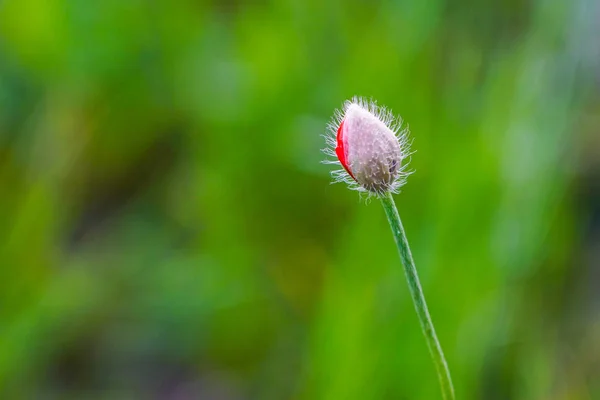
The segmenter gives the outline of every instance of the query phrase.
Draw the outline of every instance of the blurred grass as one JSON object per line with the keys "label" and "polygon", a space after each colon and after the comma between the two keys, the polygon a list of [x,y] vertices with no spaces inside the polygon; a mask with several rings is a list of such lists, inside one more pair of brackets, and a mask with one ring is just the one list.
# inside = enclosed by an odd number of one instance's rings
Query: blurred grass
{"label": "blurred grass", "polygon": [[6,0],[0,4],[0,392],[3,398],[432,399],[440,393],[381,208],[376,204],[366,206],[342,186],[329,186],[328,168],[319,164],[323,130],[334,109],[354,94],[372,97],[403,116],[415,139],[412,166],[416,171],[397,199],[431,311],[452,371],[458,398],[513,399],[591,399],[600,397],[597,289],[598,245],[598,143],[594,140],[597,114],[597,6],[588,0],[560,3],[518,0],[502,3],[459,1],[236,2],[158,1]]}

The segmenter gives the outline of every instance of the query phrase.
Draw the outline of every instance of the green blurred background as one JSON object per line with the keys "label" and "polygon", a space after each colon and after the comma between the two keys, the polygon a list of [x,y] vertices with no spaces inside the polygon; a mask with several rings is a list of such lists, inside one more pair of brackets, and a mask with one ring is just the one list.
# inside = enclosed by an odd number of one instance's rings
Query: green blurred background
{"label": "green blurred background", "polygon": [[404,117],[414,137],[413,175],[396,198],[459,399],[600,399],[600,79],[600,7],[595,0],[531,0],[327,1],[5,0],[0,2],[0,398],[5,399],[298,399],[440,399],[439,388],[383,211],[376,200],[366,205],[342,185],[329,185],[329,167],[320,163],[326,123],[345,99],[358,95],[374,98]]}

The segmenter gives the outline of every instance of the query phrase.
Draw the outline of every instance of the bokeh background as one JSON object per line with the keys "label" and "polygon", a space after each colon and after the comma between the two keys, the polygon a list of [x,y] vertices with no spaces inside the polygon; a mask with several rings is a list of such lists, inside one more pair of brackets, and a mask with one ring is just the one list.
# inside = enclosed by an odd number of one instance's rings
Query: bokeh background
{"label": "bokeh background", "polygon": [[344,100],[355,95],[371,97],[402,115],[414,137],[413,173],[397,200],[459,399],[600,399],[600,44],[600,5],[595,0],[530,0],[326,1],[0,0],[0,393],[2,399],[267,399],[440,399],[439,388],[383,211],[376,200],[367,204],[341,185],[330,185],[329,166],[320,164],[326,123]]}

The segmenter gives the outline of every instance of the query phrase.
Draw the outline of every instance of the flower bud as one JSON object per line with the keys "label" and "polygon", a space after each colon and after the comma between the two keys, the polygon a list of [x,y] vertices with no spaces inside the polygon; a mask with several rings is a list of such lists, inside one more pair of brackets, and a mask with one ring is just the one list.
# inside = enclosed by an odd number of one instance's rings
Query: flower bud
{"label": "flower bud", "polygon": [[343,181],[350,184],[350,188],[378,195],[388,192],[396,192],[405,181],[407,175],[403,161],[409,154],[407,139],[408,130],[400,130],[402,123],[384,108],[377,107],[375,103],[369,103],[359,98],[354,98],[344,104],[343,112],[336,112],[334,121],[329,124],[330,136],[326,137],[330,148],[324,150],[326,154],[337,157],[337,161],[330,161],[330,163],[340,164],[344,170],[332,171],[335,182]]}

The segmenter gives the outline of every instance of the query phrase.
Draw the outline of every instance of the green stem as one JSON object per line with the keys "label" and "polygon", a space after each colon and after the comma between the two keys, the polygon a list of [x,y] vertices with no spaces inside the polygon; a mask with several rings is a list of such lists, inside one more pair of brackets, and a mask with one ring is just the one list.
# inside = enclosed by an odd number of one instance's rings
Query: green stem
{"label": "green stem", "polygon": [[454,391],[447,363],[444,357],[442,349],[436,335],[434,327],[429,313],[409,246],[399,214],[396,207],[391,193],[387,193],[381,200],[385,212],[393,233],[404,268],[410,291],[421,326],[422,330],[427,341],[430,353],[435,365],[440,383],[443,397],[446,400],[454,400]]}

